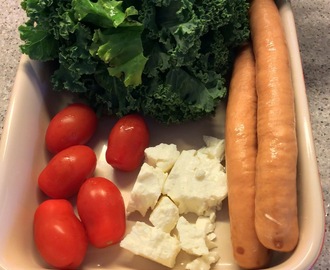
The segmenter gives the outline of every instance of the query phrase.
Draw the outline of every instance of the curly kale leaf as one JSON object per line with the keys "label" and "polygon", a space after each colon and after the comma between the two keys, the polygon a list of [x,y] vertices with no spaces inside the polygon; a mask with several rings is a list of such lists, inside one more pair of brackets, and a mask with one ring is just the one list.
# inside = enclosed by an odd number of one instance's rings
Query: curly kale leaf
{"label": "curly kale leaf", "polygon": [[110,28],[126,25],[127,19],[131,16],[139,14],[133,5],[125,9],[122,6],[122,1],[99,0],[95,3],[89,0],[73,0],[73,7],[75,11],[77,19],[81,21],[89,22],[100,27],[105,28]]}
{"label": "curly kale leaf", "polygon": [[194,120],[213,113],[219,102],[226,95],[227,77],[232,65],[234,54],[234,49],[249,38],[248,1],[236,0],[214,0],[210,1],[194,0],[125,0],[121,1],[107,0],[23,0],[22,6],[28,17],[27,22],[19,27],[20,35],[24,43],[21,47],[22,52],[37,60],[45,61],[54,60],[58,62],[58,68],[51,77],[55,90],[65,90],[77,93],[85,98],[98,110],[120,116],[137,111],[151,116],[165,123],[178,123],[189,120]]}
{"label": "curly kale leaf", "polygon": [[74,32],[77,27],[77,22],[75,21],[70,1],[65,0],[61,1],[45,0],[24,0],[21,4],[22,7],[26,12],[29,19],[26,23],[19,26],[20,37],[25,43],[20,46],[22,52],[30,56],[32,59],[44,61],[55,60],[58,56],[59,48],[63,42],[65,40],[69,39],[70,34]]}
{"label": "curly kale leaf", "polygon": [[140,25],[132,26],[130,27],[125,27],[111,28],[104,30],[99,30],[95,31],[92,45],[91,43],[90,53],[94,56],[98,57],[109,65],[108,70],[110,76],[120,77],[126,86],[136,86],[141,84],[142,73],[147,59],[143,54],[143,49],[141,39],[141,33],[143,29]]}
{"label": "curly kale leaf", "polygon": [[219,102],[226,94],[226,83],[225,78],[232,67],[234,48],[249,38],[249,33],[247,12],[248,6],[247,2],[239,1],[216,0],[212,1],[182,1],[145,0],[142,5],[139,18],[145,26],[145,41],[144,46],[148,56],[148,60],[144,72],[145,80],[150,82],[150,86],[147,92],[147,102],[143,103],[143,109],[147,114],[156,115],[164,122],[179,122],[199,118],[205,115],[213,113]]}

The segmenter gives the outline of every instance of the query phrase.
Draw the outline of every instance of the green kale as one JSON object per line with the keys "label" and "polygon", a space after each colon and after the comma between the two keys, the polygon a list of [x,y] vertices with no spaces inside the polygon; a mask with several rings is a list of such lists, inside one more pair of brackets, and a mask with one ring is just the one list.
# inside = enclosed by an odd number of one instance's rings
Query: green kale
{"label": "green kale", "polygon": [[54,60],[59,63],[51,79],[55,90],[60,91],[65,90],[77,93],[88,100],[95,109],[120,116],[133,112],[138,112],[151,116],[164,123],[178,123],[189,120],[196,120],[206,115],[213,114],[219,102],[227,95],[227,76],[232,68],[234,49],[249,38],[248,1],[236,0],[214,0],[210,1],[192,0],[125,0],[121,1],[105,0],[23,0],[22,7],[27,13],[28,21],[19,27],[21,38],[24,42],[21,48],[22,52],[37,60],[44,61]]}

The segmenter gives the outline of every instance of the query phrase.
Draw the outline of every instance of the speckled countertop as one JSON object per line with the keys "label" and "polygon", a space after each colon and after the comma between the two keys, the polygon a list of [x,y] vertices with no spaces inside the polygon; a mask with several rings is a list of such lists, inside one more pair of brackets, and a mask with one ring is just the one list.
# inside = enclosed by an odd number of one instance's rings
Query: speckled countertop
{"label": "speckled countertop", "polygon": [[[326,233],[324,247],[313,269],[326,270],[330,270],[330,161],[330,154],[328,147],[330,144],[330,110],[329,106],[330,92],[330,8],[329,0],[318,0],[314,1],[302,0],[292,0],[291,2],[295,19],[302,60],[312,125],[314,139],[321,182],[323,190],[326,214]],[[25,19],[25,15],[19,5],[19,1],[9,0],[3,0],[0,11],[0,51],[0,134],[1,136],[12,89],[21,54],[19,50],[20,41],[17,28]]]}

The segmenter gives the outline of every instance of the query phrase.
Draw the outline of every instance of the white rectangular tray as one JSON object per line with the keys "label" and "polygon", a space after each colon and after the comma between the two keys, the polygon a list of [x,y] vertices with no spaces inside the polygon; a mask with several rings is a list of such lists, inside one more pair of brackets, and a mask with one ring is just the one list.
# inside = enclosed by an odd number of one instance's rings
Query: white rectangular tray
{"label": "white rectangular tray", "polygon": [[[0,153],[0,269],[12,270],[17,269],[47,269],[47,265],[40,258],[33,243],[32,230],[33,214],[38,204],[45,198],[38,189],[37,184],[38,175],[51,156],[45,151],[44,140],[45,131],[50,119],[57,111],[65,106],[71,100],[67,96],[61,95],[50,90],[49,79],[49,71],[46,65],[32,61],[23,55],[19,66],[1,140]],[[298,172],[298,192],[300,235],[300,241],[295,251],[288,254],[276,254],[269,269],[279,269],[298,270],[311,268],[318,256],[322,247],[325,224],[322,192],[319,178],[311,129],[309,112],[293,15],[289,2],[279,1],[279,7],[286,33],[291,57],[296,106],[298,143],[299,147]],[[166,127],[149,120],[151,131],[152,145],[162,142],[175,143],[182,149],[199,148],[202,144],[202,135],[209,135],[221,138],[224,136],[224,107],[220,106],[217,116],[192,124],[186,124],[175,127]],[[81,269],[132,269],[155,270],[168,269],[145,259],[135,256],[116,245],[102,250],[90,249]],[[114,174],[105,161],[104,157],[107,135],[115,119],[103,118],[100,123],[100,127],[95,138],[90,143],[98,157],[97,175],[107,177],[114,181],[122,191],[126,204],[136,173],[124,174]],[[231,250],[229,222],[226,202],[217,219],[217,241],[220,248],[220,261],[211,269],[218,270],[235,270],[239,268],[234,262]],[[179,262],[184,262],[187,258],[180,255],[175,269],[185,269]],[[128,232],[133,221],[128,220]]]}

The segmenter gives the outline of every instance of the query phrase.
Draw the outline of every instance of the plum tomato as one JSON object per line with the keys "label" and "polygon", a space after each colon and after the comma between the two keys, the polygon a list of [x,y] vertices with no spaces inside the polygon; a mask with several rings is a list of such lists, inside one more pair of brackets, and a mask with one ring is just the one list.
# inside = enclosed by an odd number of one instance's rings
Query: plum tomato
{"label": "plum tomato", "polygon": [[96,115],[94,111],[87,105],[78,103],[75,103],[68,106],[56,114],[51,120],[46,131],[45,140],[47,149],[52,153],[55,154],[64,149],[71,146],[75,145],[86,144],[92,137],[96,130],[98,120]]}
{"label": "plum tomato", "polygon": [[38,178],[38,186],[46,195],[54,199],[64,199],[69,198],[77,194],[82,183],[88,178],[92,176],[95,170],[97,161],[96,155],[90,147],[83,145],[75,145],[61,151],[55,155],[41,172]]}
{"label": "plum tomato", "polygon": [[146,123],[143,117],[137,114],[129,114],[119,119],[111,130],[108,139],[108,143],[106,153],[106,160],[113,168],[118,169],[124,171],[132,171],[138,168],[142,164],[144,157],[144,151],[149,144],[149,131]]}
{"label": "plum tomato", "polygon": [[126,219],[124,201],[121,193],[117,186],[114,183],[107,179],[102,177],[94,177],[86,180],[81,187],[77,196],[77,210],[80,218],[86,230],[89,241],[94,247],[103,248],[117,243],[122,240],[126,230]]}
{"label": "plum tomato", "polygon": [[88,241],[86,232],[80,220],[78,219],[70,202],[64,199],[49,199],[39,205],[34,215],[33,229],[34,239],[37,249],[42,258],[50,265],[58,269],[77,269],[84,259],[88,245]]}

